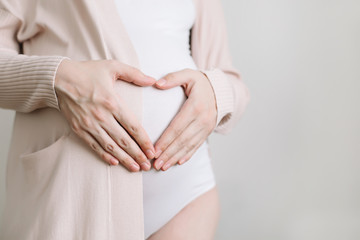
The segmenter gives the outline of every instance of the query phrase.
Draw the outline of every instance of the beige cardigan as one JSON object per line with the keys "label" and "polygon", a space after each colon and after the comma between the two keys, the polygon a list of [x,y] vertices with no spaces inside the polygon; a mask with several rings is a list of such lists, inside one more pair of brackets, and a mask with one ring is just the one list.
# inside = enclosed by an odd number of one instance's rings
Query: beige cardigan
{"label": "beige cardigan", "polygon": [[[0,240],[64,240],[143,239],[142,174],[129,172],[120,166],[110,166],[101,161],[95,153],[73,133],[58,108],[58,104],[54,88],[54,78],[59,63],[66,57],[76,60],[115,59],[137,67],[138,63],[136,54],[118,15],[114,0],[48,0],[44,1],[26,0],[0,0],[0,107],[15,110],[16,115],[7,167],[6,190],[6,202],[0,234]],[[232,66],[227,43],[227,38],[220,0],[194,0],[197,8],[196,22],[192,30],[191,43],[192,55],[199,69],[207,75],[214,89],[218,110],[218,115],[216,131],[222,133],[228,132],[240,118],[249,100],[249,93],[239,74]],[[141,117],[141,88],[118,80],[116,87],[118,92],[128,103],[139,118]]]}

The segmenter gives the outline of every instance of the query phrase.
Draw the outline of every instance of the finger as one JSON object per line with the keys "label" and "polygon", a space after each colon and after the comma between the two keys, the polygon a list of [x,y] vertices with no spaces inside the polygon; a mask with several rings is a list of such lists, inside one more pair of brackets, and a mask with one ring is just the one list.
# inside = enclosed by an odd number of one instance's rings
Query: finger
{"label": "finger", "polygon": [[86,142],[101,158],[103,160],[109,164],[112,165],[118,165],[119,163],[119,161],[117,160],[110,154],[105,151],[104,150],[100,145],[88,132],[84,131],[80,131],[76,132],[78,136]]}
{"label": "finger", "polygon": [[194,154],[204,142],[205,142],[206,138],[202,141],[199,141],[199,142],[192,150],[185,154],[185,156],[181,157],[179,161],[178,162],[179,165],[181,165],[188,161]]}
{"label": "finger", "polygon": [[155,155],[155,150],[153,145],[147,133],[141,125],[138,120],[135,116],[128,108],[125,104],[123,104],[119,103],[119,110],[115,112],[112,113],[115,118],[127,132],[127,134],[131,136],[136,142],[140,147],[143,152],[144,153],[145,153],[148,159],[153,159]]}
{"label": "finger", "polygon": [[142,170],[148,171],[151,167],[151,163],[147,159],[147,158],[136,143],[121,126],[114,118],[111,118],[106,124],[102,123],[101,125],[103,128],[107,133],[121,149],[122,149],[131,157],[141,166]]}
{"label": "finger", "polygon": [[[164,152],[160,155],[158,159],[156,159],[154,163],[154,167],[158,170],[163,166],[171,164],[171,160],[176,161],[172,163],[174,163],[178,162],[173,159],[176,154],[183,151],[186,152],[190,151],[193,147],[195,147],[197,143],[201,136],[201,133],[203,129],[199,128],[196,123],[195,125],[194,123],[189,125],[182,133],[182,134],[175,139]],[[200,135],[200,137],[198,136],[196,135]]]}
{"label": "finger", "polygon": [[116,62],[116,78],[122,80],[141,86],[148,86],[153,85],[156,81],[155,79],[151,77],[146,75],[143,73],[138,69],[126,64],[118,62]]}
{"label": "finger", "polygon": [[192,113],[192,102],[187,100],[181,108],[179,112],[170,123],[166,130],[164,132],[156,143],[155,146],[155,158],[158,158],[165,149],[182,133],[185,128],[189,126],[192,122],[196,120],[196,116]]}
{"label": "finger", "polygon": [[[198,134],[193,138],[195,138],[189,146],[189,147],[184,148],[173,156],[172,158],[163,165],[162,170],[165,171],[174,165],[188,155],[190,156],[189,159],[201,145],[204,141],[203,135],[202,134]],[[190,155],[188,154],[191,153]]]}
{"label": "finger", "polygon": [[104,150],[113,156],[124,166],[130,171],[136,172],[140,170],[139,166],[134,159],[133,159],[123,150],[114,142],[106,132],[106,131],[99,126],[99,127],[94,130],[92,129],[87,130],[90,132],[90,133],[100,145]]}
{"label": "finger", "polygon": [[165,90],[166,89],[172,88],[178,86],[183,86],[186,90],[192,83],[193,77],[194,75],[193,70],[187,69],[176,72],[170,73],[165,76],[157,81],[155,85],[157,88]]}

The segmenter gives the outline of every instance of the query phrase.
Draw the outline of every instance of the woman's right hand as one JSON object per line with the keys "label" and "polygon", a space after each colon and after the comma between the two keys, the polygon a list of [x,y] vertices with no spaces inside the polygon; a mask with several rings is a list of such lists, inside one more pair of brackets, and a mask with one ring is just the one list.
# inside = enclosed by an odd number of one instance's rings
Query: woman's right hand
{"label": "woman's right hand", "polygon": [[106,162],[112,165],[122,164],[130,171],[149,170],[151,166],[149,159],[155,158],[154,147],[146,132],[133,114],[115,92],[114,87],[115,81],[122,80],[133,83],[140,86],[147,86],[155,84],[156,80],[145,75],[137,69],[114,60],[84,61],[76,61],[65,59],[59,65],[55,79],[55,89],[59,104],[60,111],[62,112],[69,123],[73,131],[81,138]]}

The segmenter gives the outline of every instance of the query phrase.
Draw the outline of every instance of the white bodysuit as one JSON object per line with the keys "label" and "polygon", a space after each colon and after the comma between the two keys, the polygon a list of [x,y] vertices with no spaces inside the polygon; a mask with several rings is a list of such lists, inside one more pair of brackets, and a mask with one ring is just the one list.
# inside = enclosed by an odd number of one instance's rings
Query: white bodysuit
{"label": "white bodysuit", "polygon": [[[138,56],[141,69],[144,73],[157,79],[169,73],[181,70],[185,68],[196,69],[196,66],[190,54],[189,35],[195,19],[195,8],[193,0],[116,0],[118,10],[122,21],[125,26]],[[158,171],[153,168],[147,172],[143,171],[143,192],[145,239],[158,230],[177,214],[180,210],[197,197],[216,186],[215,180],[208,151],[208,146],[206,141],[196,152],[191,159],[182,165],[176,165],[165,171]],[[170,122],[175,116],[186,99],[183,89],[179,86],[168,90],[159,90],[153,87],[143,87],[143,125],[153,143],[157,141]]]}

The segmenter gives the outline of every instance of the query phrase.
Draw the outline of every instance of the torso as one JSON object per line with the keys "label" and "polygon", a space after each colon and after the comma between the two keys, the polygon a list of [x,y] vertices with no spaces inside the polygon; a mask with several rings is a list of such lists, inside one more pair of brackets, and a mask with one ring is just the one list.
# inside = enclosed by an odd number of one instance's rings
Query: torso
{"label": "torso", "polygon": [[[194,22],[195,14],[194,8],[191,0],[157,0],[153,1],[145,0],[117,0],[117,4],[120,15],[136,51],[142,71],[146,74],[155,78],[159,79],[169,73],[181,70],[185,68],[196,69],[196,66],[190,54],[189,43],[189,30]],[[153,142],[157,140],[181,107],[186,98],[184,94],[183,90],[180,86],[164,91],[151,87],[143,88],[143,123],[149,135]]]}
{"label": "torso", "polygon": [[[195,19],[195,9],[192,0],[116,0],[118,11],[136,51],[140,64],[141,71],[150,76],[159,79],[169,73],[188,68],[196,70],[196,66],[191,56],[189,43],[190,31]],[[147,172],[143,172],[145,237],[147,237],[162,226],[168,221],[188,203],[196,197],[213,187],[215,183],[210,160],[207,149],[206,141],[197,151],[189,161],[180,166],[176,165],[164,172],[153,169]],[[179,110],[186,99],[183,89],[179,86],[168,90],[159,90],[153,87],[143,88],[143,100],[142,123],[151,140],[155,143]]]}

